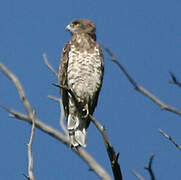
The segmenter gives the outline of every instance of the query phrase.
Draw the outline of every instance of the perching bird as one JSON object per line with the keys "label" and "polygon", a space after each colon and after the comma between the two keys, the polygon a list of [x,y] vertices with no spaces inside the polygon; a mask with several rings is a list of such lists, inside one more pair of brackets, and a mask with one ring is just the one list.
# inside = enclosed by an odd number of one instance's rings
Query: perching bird
{"label": "perching bird", "polygon": [[89,20],[83,19],[79,19],[71,22],[65,29],[70,32],[72,36],[71,40],[67,43],[63,49],[61,60],[59,68],[59,85],[65,86],[71,90],[80,104],[81,112],[76,108],[75,101],[67,90],[61,88],[60,91],[64,108],[65,115],[67,120],[67,128],[69,132],[69,136],[71,145],[75,147],[79,145],[86,147],[86,130],[89,126],[90,120],[88,114],[92,115],[97,104],[99,94],[102,84],[103,77],[104,71],[104,60],[102,51],[100,47],[96,41],[96,33],[95,35],[96,28],[94,23]]}

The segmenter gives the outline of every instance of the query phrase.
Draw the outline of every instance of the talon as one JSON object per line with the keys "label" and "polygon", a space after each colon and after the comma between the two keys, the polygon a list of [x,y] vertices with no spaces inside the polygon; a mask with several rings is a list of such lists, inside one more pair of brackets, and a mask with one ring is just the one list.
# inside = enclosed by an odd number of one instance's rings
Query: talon
{"label": "talon", "polygon": [[86,104],[83,109],[82,112],[83,110],[83,118],[87,118],[89,114],[88,104]]}

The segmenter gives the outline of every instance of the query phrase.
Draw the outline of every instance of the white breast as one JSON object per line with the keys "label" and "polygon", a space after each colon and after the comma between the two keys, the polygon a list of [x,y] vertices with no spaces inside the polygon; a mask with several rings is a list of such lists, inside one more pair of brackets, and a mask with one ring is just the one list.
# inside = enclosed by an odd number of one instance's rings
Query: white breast
{"label": "white breast", "polygon": [[75,47],[73,44],[69,53],[68,72],[67,70],[68,78],[67,76],[68,81],[68,85],[74,92],[79,97],[87,100],[88,101],[90,100],[96,91],[97,91],[101,84],[102,71],[101,70],[101,58],[99,52],[99,51],[95,46],[94,53],[91,54],[86,51],[82,52],[76,51]]}

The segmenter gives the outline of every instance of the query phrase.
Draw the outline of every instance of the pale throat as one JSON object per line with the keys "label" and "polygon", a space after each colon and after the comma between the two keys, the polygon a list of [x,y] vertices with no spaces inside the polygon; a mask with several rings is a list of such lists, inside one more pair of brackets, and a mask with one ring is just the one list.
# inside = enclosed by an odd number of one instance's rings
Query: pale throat
{"label": "pale throat", "polygon": [[88,36],[85,34],[77,34],[76,37],[76,41],[79,47],[80,46],[81,48],[88,49],[90,48],[90,43],[88,39]]}

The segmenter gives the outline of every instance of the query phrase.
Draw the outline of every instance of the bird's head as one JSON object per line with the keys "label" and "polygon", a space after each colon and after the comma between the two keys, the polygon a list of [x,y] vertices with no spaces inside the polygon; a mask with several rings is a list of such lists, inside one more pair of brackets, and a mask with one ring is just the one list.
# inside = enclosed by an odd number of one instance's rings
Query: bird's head
{"label": "bird's head", "polygon": [[72,21],[68,26],[67,24],[66,30],[70,31],[72,33],[70,34],[81,33],[86,33],[92,35],[94,35],[96,30],[95,24],[92,21],[84,19],[79,19]]}

